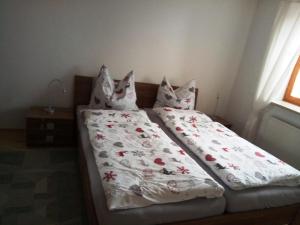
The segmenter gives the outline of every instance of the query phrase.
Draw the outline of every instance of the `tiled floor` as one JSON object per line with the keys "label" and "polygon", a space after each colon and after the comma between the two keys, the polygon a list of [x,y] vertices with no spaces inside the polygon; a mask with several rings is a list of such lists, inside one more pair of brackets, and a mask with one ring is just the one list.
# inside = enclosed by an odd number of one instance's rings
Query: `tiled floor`
{"label": "tiled floor", "polygon": [[86,220],[83,211],[82,197],[79,172],[79,168],[77,160],[77,153],[75,148],[48,148],[30,149],[26,148],[24,139],[21,131],[15,133],[13,132],[7,132],[4,136],[0,135],[0,225],[77,225],[86,224]]}

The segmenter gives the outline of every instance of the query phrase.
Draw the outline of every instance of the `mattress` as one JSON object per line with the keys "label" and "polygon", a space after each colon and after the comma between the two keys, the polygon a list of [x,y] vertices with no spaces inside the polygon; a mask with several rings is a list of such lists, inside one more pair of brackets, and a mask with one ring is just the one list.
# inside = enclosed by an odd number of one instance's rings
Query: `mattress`
{"label": "mattress", "polygon": [[79,132],[79,137],[81,141],[83,152],[87,162],[88,173],[90,181],[91,192],[98,220],[101,224],[110,225],[139,225],[141,224],[148,225],[166,223],[188,220],[198,219],[211,216],[219,215],[223,213],[225,209],[225,201],[224,197],[214,199],[198,198],[192,200],[175,203],[158,205],[154,205],[142,208],[122,210],[109,211],[106,205],[106,200],[103,189],[99,173],[96,165],[94,156],[92,151],[92,147],[89,140],[88,131],[79,112],[84,106],[77,108],[77,120]]}
{"label": "mattress", "polygon": [[198,164],[212,177],[220,184],[225,188],[224,194],[226,201],[226,212],[238,212],[254,210],[267,208],[284,206],[293,204],[300,203],[300,187],[266,187],[252,188],[245,190],[235,191],[231,189],[220,179],[194,154],[165,126],[163,122],[156,114],[152,109],[146,109],[148,115],[153,122],[158,123],[165,133],[179,145],[186,150],[191,157],[195,159]]}

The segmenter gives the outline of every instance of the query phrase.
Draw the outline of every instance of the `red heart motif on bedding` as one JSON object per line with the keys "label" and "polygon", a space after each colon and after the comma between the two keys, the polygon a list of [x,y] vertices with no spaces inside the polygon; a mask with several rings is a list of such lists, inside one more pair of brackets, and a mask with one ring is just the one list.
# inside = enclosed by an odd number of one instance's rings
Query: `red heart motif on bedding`
{"label": "red heart motif on bedding", "polygon": [[123,89],[121,89],[114,92],[117,94],[122,94],[123,93]]}
{"label": "red heart motif on bedding", "polygon": [[215,161],[216,160],[212,155],[208,154],[205,156],[205,159],[208,161]]}
{"label": "red heart motif on bedding", "polygon": [[262,153],[258,152],[255,152],[255,155],[259,157],[265,157]]}
{"label": "red heart motif on bedding", "polygon": [[180,131],[178,132],[183,131],[182,128],[178,127],[176,127],[176,131]]}
{"label": "red heart motif on bedding", "polygon": [[185,155],[185,151],[182,149],[178,151],[181,155]]}
{"label": "red heart motif on bedding", "polygon": [[141,133],[145,131],[141,128],[136,128],[136,131]]}
{"label": "red heart motif on bedding", "polygon": [[157,158],[154,160],[154,164],[155,163],[161,166],[164,166],[165,164],[161,158]]}

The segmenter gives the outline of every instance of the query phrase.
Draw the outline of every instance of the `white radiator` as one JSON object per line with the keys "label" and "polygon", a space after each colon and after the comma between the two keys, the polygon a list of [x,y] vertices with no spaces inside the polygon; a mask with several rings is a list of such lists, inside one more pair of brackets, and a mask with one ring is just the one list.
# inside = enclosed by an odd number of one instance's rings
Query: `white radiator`
{"label": "white radiator", "polygon": [[270,105],[271,109],[266,112],[263,117],[257,136],[256,140],[256,144],[267,151],[300,170],[300,114],[295,114],[291,111],[275,105]]}

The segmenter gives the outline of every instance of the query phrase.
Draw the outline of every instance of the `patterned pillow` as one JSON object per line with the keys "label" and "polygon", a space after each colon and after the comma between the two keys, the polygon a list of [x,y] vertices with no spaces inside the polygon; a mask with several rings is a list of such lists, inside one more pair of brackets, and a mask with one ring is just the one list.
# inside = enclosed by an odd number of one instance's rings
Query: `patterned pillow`
{"label": "patterned pillow", "polygon": [[147,114],[144,110],[121,110],[123,111],[117,110],[97,110],[85,109],[80,112],[84,115],[86,125],[87,124],[93,124],[98,123],[96,124],[103,123],[109,123],[107,122],[114,123],[151,123],[151,122]]}
{"label": "patterned pillow", "polygon": [[115,83],[109,74],[107,67],[103,65],[100,70],[98,77],[95,83],[93,91],[91,97],[89,106],[93,109],[105,109],[126,110],[130,110],[139,109],[136,105],[136,100],[135,81],[133,71],[129,72],[125,77],[125,78],[118,83]]}
{"label": "patterned pillow", "polygon": [[189,110],[194,109],[195,103],[195,94],[196,84],[195,80],[191,80],[181,87],[180,87],[175,90],[174,91],[172,87],[166,78],[164,76],[164,78],[158,90],[157,97],[156,101],[154,105],[154,108],[159,107],[169,107],[178,109],[182,109]]}
{"label": "patterned pillow", "polygon": [[164,107],[160,108],[155,108],[154,110],[163,120],[164,121],[178,120],[188,122],[186,123],[201,124],[211,122],[212,122],[211,118],[199,111],[193,110],[181,110],[167,107]]}

